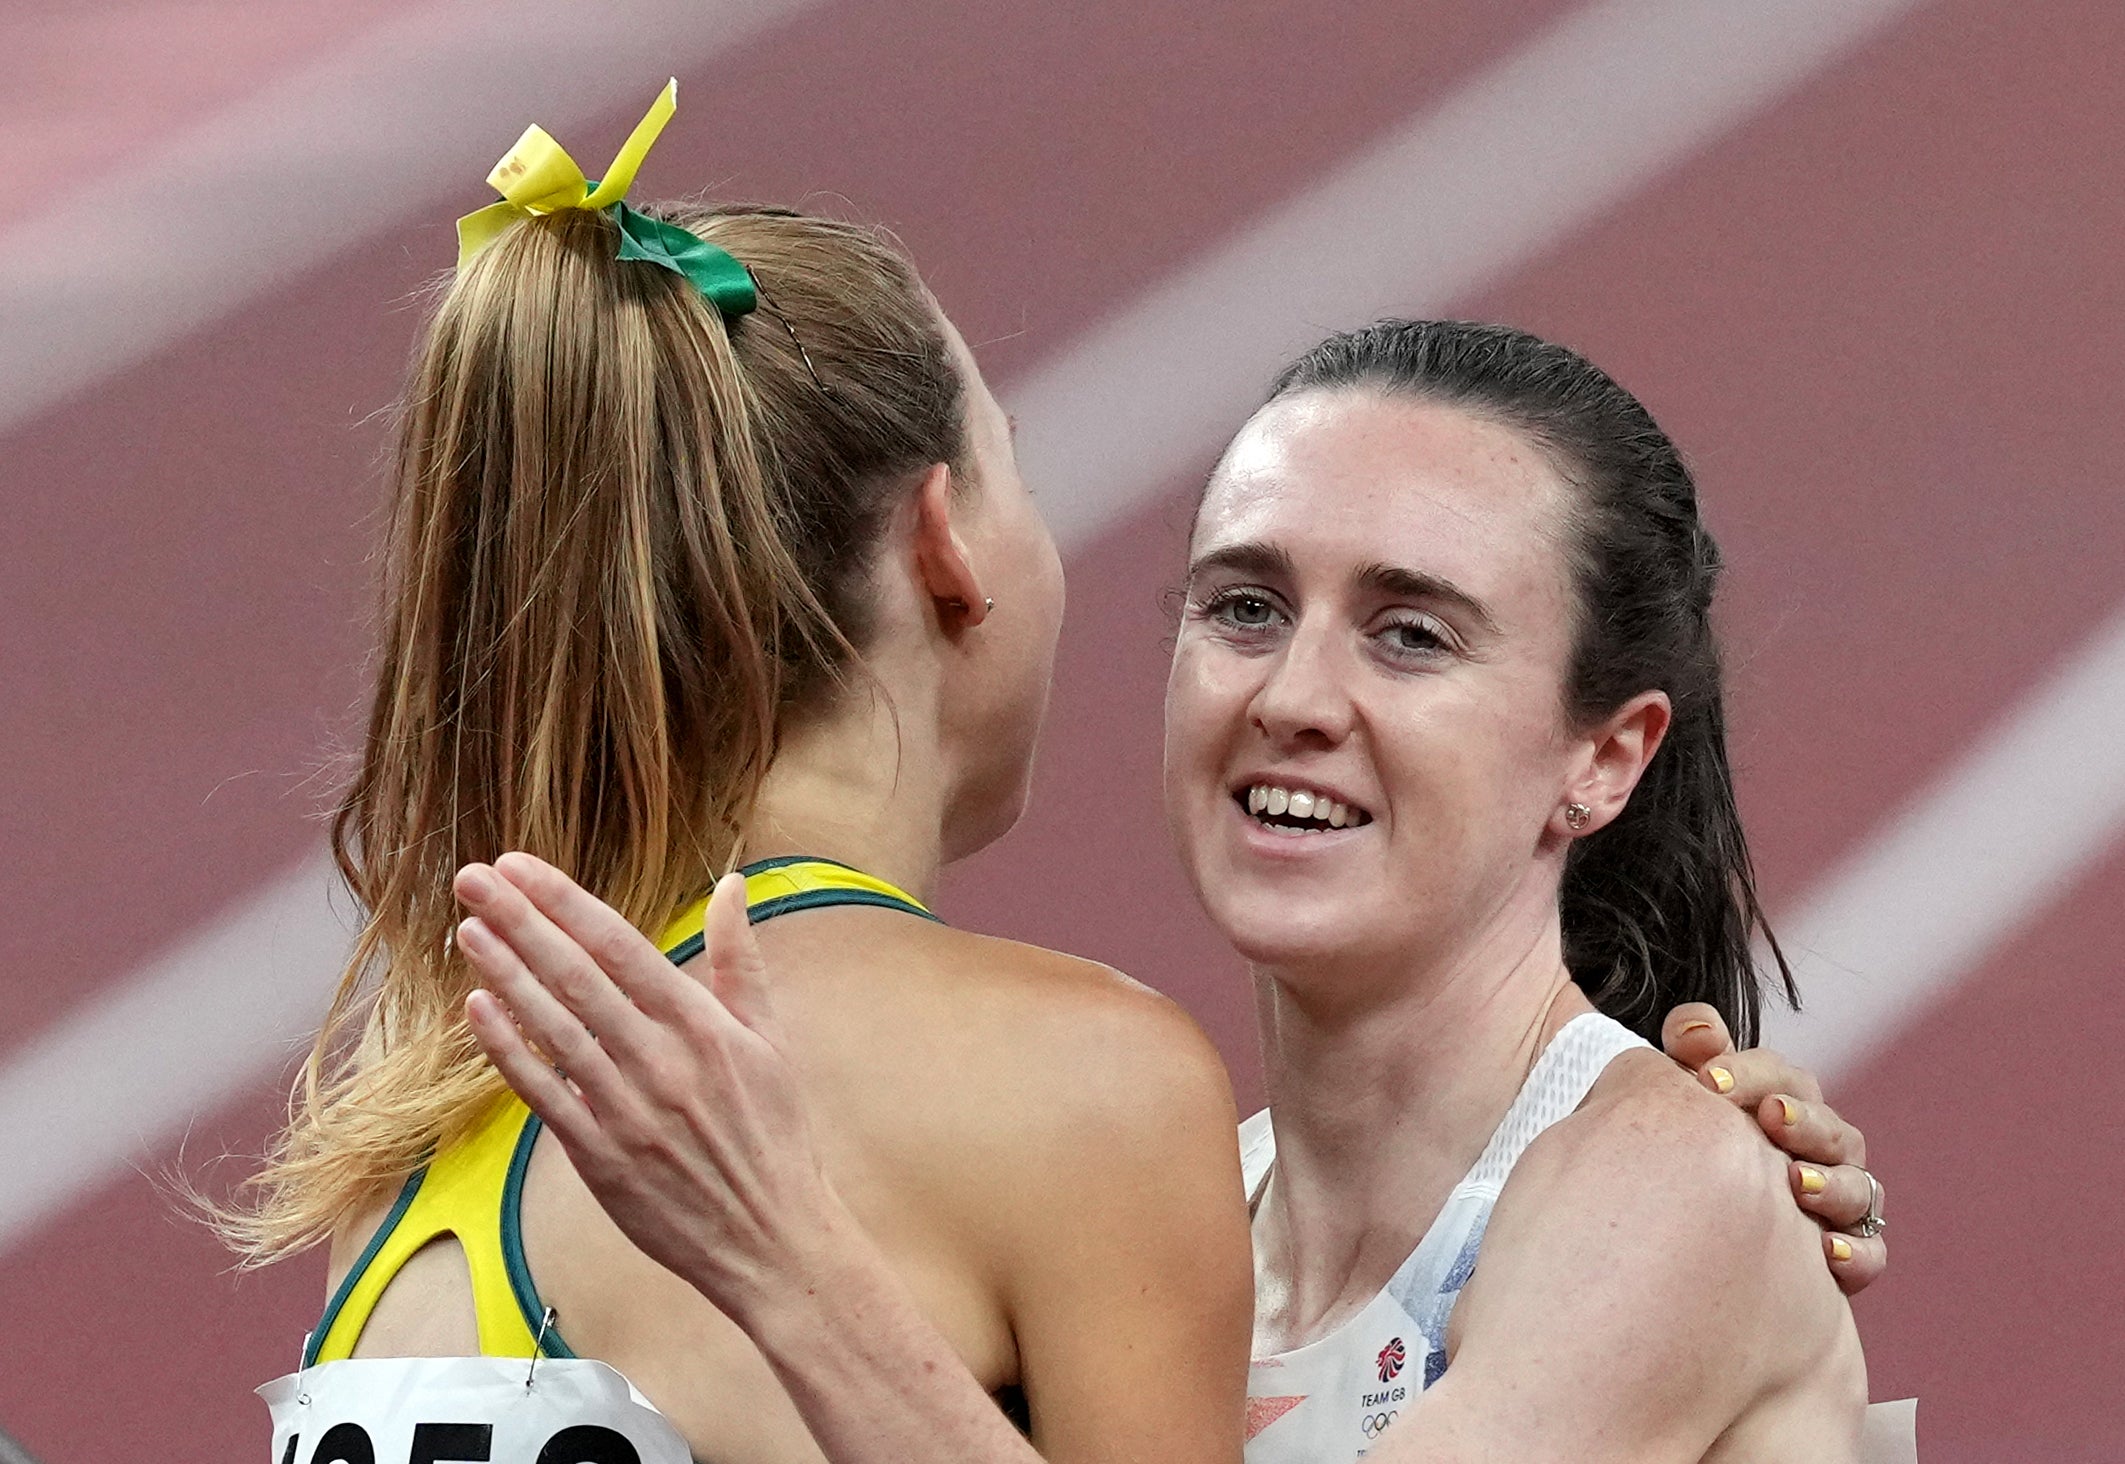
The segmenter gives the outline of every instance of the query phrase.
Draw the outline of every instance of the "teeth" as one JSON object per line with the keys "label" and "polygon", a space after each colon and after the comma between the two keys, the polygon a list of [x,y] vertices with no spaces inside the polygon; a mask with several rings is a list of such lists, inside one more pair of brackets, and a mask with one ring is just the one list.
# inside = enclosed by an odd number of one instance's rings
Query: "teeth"
{"label": "teeth", "polygon": [[1250,815],[1265,815],[1312,821],[1330,828],[1355,827],[1362,822],[1362,813],[1325,795],[1303,790],[1296,791],[1258,783],[1247,790],[1245,805]]}

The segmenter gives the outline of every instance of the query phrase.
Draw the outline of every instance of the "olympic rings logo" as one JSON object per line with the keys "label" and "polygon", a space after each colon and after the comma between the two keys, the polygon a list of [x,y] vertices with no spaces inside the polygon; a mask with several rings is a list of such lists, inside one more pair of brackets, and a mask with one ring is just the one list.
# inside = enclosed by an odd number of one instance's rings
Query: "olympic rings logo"
{"label": "olympic rings logo", "polygon": [[1361,1421],[1361,1430],[1367,1440],[1372,1440],[1385,1430],[1398,1416],[1399,1410],[1390,1410],[1365,1416]]}

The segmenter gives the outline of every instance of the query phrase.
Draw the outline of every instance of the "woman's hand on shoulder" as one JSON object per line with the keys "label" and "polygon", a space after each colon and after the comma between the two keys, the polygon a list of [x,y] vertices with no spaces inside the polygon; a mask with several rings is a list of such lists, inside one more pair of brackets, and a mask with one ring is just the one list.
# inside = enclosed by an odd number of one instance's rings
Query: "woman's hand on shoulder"
{"label": "woman's hand on shoulder", "polygon": [[[611,908],[541,861],[515,854],[461,872],[457,892],[472,914],[457,937],[484,984],[467,1002],[475,1036],[511,1085],[545,1120],[600,1203],[635,1245],[696,1287],[758,1341],[831,1459],[847,1461],[913,1457],[1002,1459],[1030,1456],[840,1203],[822,1172],[736,880],[720,885],[706,919],[707,986],[682,973]],[[1009,1019],[963,1050],[952,1082],[979,1096],[959,1107],[945,1188],[958,1192],[969,1246],[985,1256],[1007,1309],[1038,1450],[1049,1461],[1140,1458],[1225,1464],[1239,1455],[1252,1277],[1229,1086],[1215,1051],[1178,1007],[1101,967],[1025,947],[1009,947],[1019,996],[975,1025]],[[823,1323],[844,1331],[844,1349],[821,1360],[815,1343]]]}
{"label": "woman's hand on shoulder", "polygon": [[466,1001],[471,1031],[504,1077],[560,1142],[580,1176],[628,1239],[743,1325],[759,1304],[805,1280],[808,1265],[832,1266],[831,1246],[854,1229],[821,1171],[794,1073],[785,1057],[761,957],[747,922],[743,879],[732,875],[718,886],[705,919],[707,984],[681,972],[617,912],[541,859],[516,852],[460,871],[455,890],[471,916],[459,926],[456,940],[482,982]]}
{"label": "woman's hand on shoulder", "polygon": [[1720,1014],[1709,1004],[1691,1003],[1673,1009],[1662,1026],[1663,1047],[1669,1057],[1692,1072],[1705,1088],[1752,1115],[1769,1141],[1790,1156],[1786,1175],[1795,1202],[1822,1225],[1824,1260],[1846,1294],[1857,1294],[1880,1276],[1888,1264],[1887,1240],[1883,1233],[1867,1234],[1864,1222],[1877,1198],[1877,1183],[1866,1168],[1866,1136],[1826,1102],[1816,1076],[1770,1048],[1737,1049]]}

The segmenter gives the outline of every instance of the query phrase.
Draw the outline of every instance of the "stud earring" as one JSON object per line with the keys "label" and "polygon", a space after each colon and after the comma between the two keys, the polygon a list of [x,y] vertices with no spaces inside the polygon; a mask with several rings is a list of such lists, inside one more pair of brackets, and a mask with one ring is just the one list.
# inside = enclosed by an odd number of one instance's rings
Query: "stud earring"
{"label": "stud earring", "polygon": [[1575,832],[1583,829],[1589,821],[1591,814],[1590,807],[1582,803],[1574,802],[1567,805],[1565,809],[1565,818],[1568,825]]}

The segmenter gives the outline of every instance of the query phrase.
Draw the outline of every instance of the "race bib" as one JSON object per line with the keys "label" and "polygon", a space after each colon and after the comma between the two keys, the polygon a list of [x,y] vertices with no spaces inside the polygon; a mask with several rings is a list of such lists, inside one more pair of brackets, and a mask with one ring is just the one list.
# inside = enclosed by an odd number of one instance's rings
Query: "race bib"
{"label": "race bib", "polygon": [[673,1426],[615,1370],[599,1362],[577,1359],[458,1358],[356,1359],[332,1362],[276,1379],[257,1390],[272,1412],[272,1464],[443,1464],[447,1461],[490,1461],[494,1464],[692,1464],[689,1450]]}

